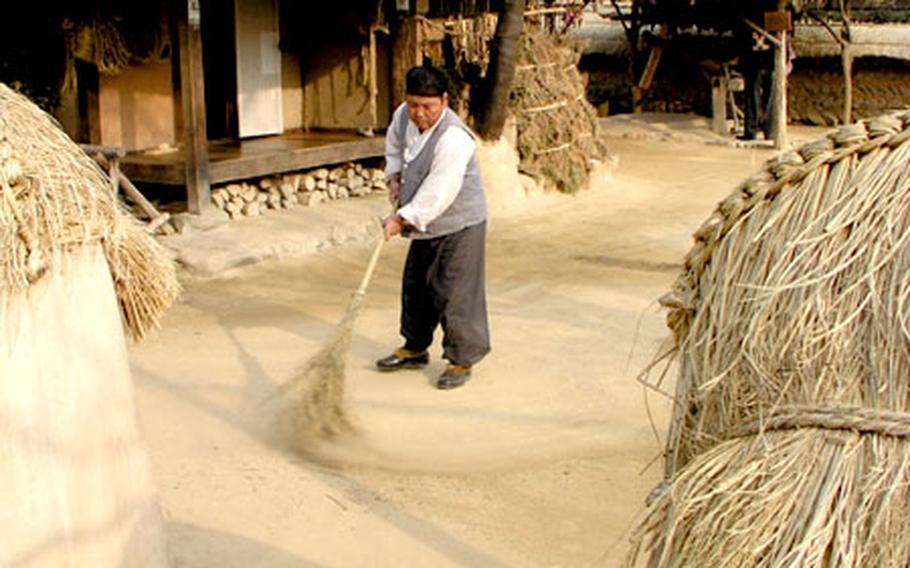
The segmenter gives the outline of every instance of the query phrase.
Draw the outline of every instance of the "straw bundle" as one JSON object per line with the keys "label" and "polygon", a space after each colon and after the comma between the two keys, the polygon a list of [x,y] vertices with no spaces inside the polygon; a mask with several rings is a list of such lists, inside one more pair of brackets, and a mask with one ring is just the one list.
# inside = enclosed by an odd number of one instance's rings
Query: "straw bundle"
{"label": "straw bundle", "polygon": [[829,136],[769,161],[762,172],[740,186],[695,233],[696,244],[685,259],[685,271],[661,303],[669,308],[668,323],[675,337],[675,359],[679,369],[675,409],[667,449],[666,481],[655,492],[635,537],[630,564],[647,548],[653,566],[906,566],[910,557],[910,240],[910,112],[844,127]]}
{"label": "straw bundle", "polygon": [[114,281],[126,330],[132,338],[139,339],[156,324],[161,314],[174,300],[179,290],[173,265],[159,245],[120,206],[100,168],[73,143],[51,118],[21,95],[0,83],[0,231],[0,249],[4,253],[0,263],[0,290],[8,294],[22,293],[43,276],[57,253],[70,252],[92,243],[102,243]]}
{"label": "straw bundle", "polygon": [[57,126],[51,118],[26,99],[0,83],[0,293],[0,462],[0,487],[4,487],[4,501],[0,516],[0,566],[131,566],[157,568],[168,565],[161,514],[144,444],[138,430],[124,330],[137,339],[150,329],[178,292],[173,266],[156,243],[120,207],[103,173]]}
{"label": "straw bundle", "polygon": [[546,34],[527,25],[522,35],[521,46],[510,101],[511,112],[516,117],[518,130],[517,145],[521,159],[520,168],[528,174],[551,182],[558,190],[571,193],[586,185],[594,160],[602,159],[607,151],[599,135],[596,113],[585,97],[585,84],[577,68],[580,52],[567,38]]}

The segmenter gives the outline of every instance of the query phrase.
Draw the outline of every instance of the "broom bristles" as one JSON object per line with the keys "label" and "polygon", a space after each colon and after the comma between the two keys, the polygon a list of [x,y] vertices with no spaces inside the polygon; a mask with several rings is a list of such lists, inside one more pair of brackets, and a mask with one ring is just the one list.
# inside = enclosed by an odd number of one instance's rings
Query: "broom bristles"
{"label": "broom bristles", "polygon": [[357,292],[349,304],[343,317],[331,337],[281,389],[287,402],[286,412],[290,413],[293,441],[304,446],[314,439],[329,439],[356,432],[355,424],[345,407],[345,367],[355,321],[362,307],[364,295]]}

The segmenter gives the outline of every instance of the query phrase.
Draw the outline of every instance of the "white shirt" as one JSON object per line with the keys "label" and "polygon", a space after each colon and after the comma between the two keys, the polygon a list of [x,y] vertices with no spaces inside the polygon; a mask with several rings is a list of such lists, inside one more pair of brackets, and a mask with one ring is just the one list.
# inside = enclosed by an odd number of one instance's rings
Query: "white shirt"
{"label": "white shirt", "polygon": [[[426,231],[428,225],[442,214],[454,201],[460,190],[469,161],[473,157],[476,147],[474,139],[461,128],[449,128],[438,138],[429,173],[418,188],[412,200],[398,210],[398,214],[419,231]],[[406,112],[406,104],[402,104],[395,111],[385,139],[386,180],[401,172],[420,152],[442,120],[444,113],[454,112],[446,108],[432,127],[421,133],[413,122],[408,119],[404,141],[400,140],[398,124],[399,116]]]}

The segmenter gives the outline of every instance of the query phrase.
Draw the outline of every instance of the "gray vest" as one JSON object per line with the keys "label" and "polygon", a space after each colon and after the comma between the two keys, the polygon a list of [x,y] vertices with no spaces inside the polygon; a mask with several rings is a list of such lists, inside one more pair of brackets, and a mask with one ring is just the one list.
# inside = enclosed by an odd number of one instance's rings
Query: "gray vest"
{"label": "gray vest", "polygon": [[[411,231],[408,236],[417,239],[428,239],[453,233],[482,222],[487,218],[487,211],[480,173],[475,153],[469,161],[460,189],[453,203],[436,219],[428,225],[426,232]],[[446,108],[440,118],[440,122],[417,156],[412,161],[405,165],[402,171],[400,201],[401,206],[407,205],[414,197],[430,170],[439,138],[450,127],[463,128],[469,135],[474,136],[455,113]],[[399,139],[403,144],[409,119],[406,112],[401,112],[398,126]]]}

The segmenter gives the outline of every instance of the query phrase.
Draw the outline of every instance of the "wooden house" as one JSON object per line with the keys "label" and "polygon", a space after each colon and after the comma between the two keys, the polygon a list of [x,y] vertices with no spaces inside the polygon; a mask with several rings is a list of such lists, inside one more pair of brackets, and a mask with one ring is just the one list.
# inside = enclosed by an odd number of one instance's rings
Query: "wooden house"
{"label": "wooden house", "polygon": [[[76,142],[119,150],[121,170],[135,182],[186,188],[188,210],[199,214],[210,205],[210,185],[314,167],[382,156],[384,145],[381,134],[403,89],[403,71],[420,60],[417,19],[494,10],[492,0],[341,0],[333,3],[292,0],[159,0],[155,2],[119,2],[115,0],[80,0],[32,7],[16,25],[28,29],[30,49],[18,49],[22,42],[0,39],[0,61],[14,59],[23,76],[35,65],[47,71],[42,83],[58,89],[45,103]],[[40,47],[44,55],[35,64],[24,62]],[[9,75],[0,64],[0,80],[10,81]],[[42,90],[31,84],[31,95]]]}

